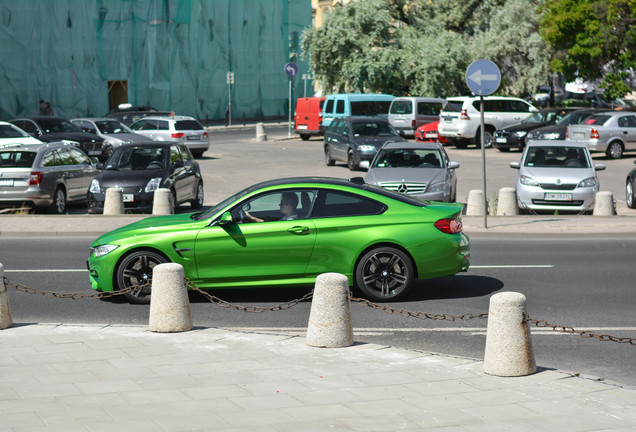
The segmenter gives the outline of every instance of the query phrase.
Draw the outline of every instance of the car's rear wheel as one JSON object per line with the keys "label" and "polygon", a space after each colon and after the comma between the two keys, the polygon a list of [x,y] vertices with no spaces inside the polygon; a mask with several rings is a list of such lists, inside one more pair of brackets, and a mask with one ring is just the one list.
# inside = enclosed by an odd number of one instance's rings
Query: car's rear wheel
{"label": "car's rear wheel", "polygon": [[626,205],[630,208],[635,209],[636,207],[636,192],[634,189],[634,182],[630,179],[628,179],[626,183]]}
{"label": "car's rear wheel", "polygon": [[405,295],[413,278],[413,267],[410,259],[407,254],[398,249],[387,246],[372,249],[363,255],[356,266],[355,275],[355,279],[356,285],[364,296],[370,300],[379,301],[391,301],[399,299]]}
{"label": "car's rear wheel", "polygon": [[623,153],[623,148],[621,143],[617,141],[613,141],[615,142],[610,143],[607,148],[606,151],[606,156],[611,159],[619,159],[622,157]]}
{"label": "car's rear wheel", "polygon": [[199,182],[196,189],[196,194],[195,199],[193,199],[190,203],[191,207],[194,209],[198,209],[202,208],[204,200],[204,196],[203,183],[204,182],[200,181]]}
{"label": "car's rear wheel", "polygon": [[170,212],[171,214],[175,214],[177,205],[177,200],[176,193],[174,189],[171,189],[170,204]]}
{"label": "car's rear wheel", "polygon": [[309,140],[310,136],[311,135],[304,134],[300,134],[301,139],[304,141],[305,141]]}
{"label": "car's rear wheel", "polygon": [[324,149],[325,160],[325,164],[328,166],[332,166],[335,164],[335,160],[331,157],[330,149],[328,145],[326,145]]}
{"label": "car's rear wheel", "polygon": [[53,202],[50,208],[50,212],[56,214],[65,214],[67,207],[67,198],[65,189],[61,186],[58,186],[55,191],[53,197]]}
{"label": "car's rear wheel", "polygon": [[130,303],[139,304],[150,304],[152,271],[156,265],[169,262],[167,258],[160,254],[149,250],[141,250],[126,255],[116,268],[116,274],[117,288],[122,291],[131,287],[139,287],[123,294],[123,295]]}
{"label": "car's rear wheel", "polygon": [[352,150],[349,150],[347,160],[347,164],[350,171],[355,171],[358,169],[358,165],[355,161],[355,158]]}

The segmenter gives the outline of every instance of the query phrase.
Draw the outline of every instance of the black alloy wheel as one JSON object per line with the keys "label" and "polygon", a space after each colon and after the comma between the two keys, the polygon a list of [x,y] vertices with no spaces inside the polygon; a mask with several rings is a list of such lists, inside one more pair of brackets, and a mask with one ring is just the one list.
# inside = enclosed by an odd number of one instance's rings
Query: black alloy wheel
{"label": "black alloy wheel", "polygon": [[163,255],[149,250],[142,250],[127,254],[116,268],[116,273],[117,289],[124,290],[133,287],[140,287],[122,295],[131,303],[136,304],[150,304],[151,290],[152,271],[155,266],[169,261]]}
{"label": "black alloy wheel", "polygon": [[385,246],[372,249],[363,255],[357,264],[355,274],[356,285],[364,296],[370,300],[379,301],[392,301],[403,297],[407,292],[409,286],[413,278],[413,269],[410,257],[400,250],[392,247]]}

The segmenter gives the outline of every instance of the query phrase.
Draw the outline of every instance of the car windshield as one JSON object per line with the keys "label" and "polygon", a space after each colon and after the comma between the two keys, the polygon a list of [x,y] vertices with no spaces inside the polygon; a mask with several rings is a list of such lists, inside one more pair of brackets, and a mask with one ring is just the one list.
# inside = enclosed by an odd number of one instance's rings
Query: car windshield
{"label": "car windshield", "polygon": [[36,156],[36,152],[28,151],[17,151],[14,150],[10,151],[0,151],[0,168],[28,168],[32,167],[34,160]]}
{"label": "car windshield", "polygon": [[96,121],[95,124],[102,134],[113,134],[130,133],[134,133],[130,129],[118,121],[112,120],[107,120],[103,121]]}
{"label": "car windshield", "polygon": [[574,111],[557,121],[556,125],[561,125],[566,126],[572,124],[579,124],[585,119],[591,116],[593,114],[588,111]]}
{"label": "car windshield", "polygon": [[44,118],[38,120],[39,125],[44,131],[44,133],[70,132],[79,132],[80,130],[77,126],[73,125],[70,121],[59,119],[48,119]]}
{"label": "car windshield", "polygon": [[534,114],[526,119],[522,121],[522,123],[527,124],[539,123],[543,123],[547,121],[546,118],[546,113],[543,113],[539,112]]}
{"label": "car windshield", "polygon": [[590,162],[583,147],[565,146],[530,146],[525,156],[524,166],[530,167],[551,168],[590,168]]}
{"label": "car windshield", "polygon": [[8,124],[0,124],[0,138],[14,138],[31,137],[12,125]]}
{"label": "car windshield", "polygon": [[166,168],[165,163],[168,158],[166,152],[169,150],[165,147],[137,147],[127,146],[118,148],[108,161],[105,169],[110,170],[135,170],[158,169]]}
{"label": "car windshield", "polygon": [[209,218],[223,208],[227,206],[233,202],[239,200],[239,199],[258,187],[259,185],[254,185],[242,190],[231,196],[200,214],[198,214],[192,219],[199,220],[203,220]]}
{"label": "car windshield", "polygon": [[441,153],[436,149],[403,149],[397,148],[395,149],[382,149],[375,159],[371,168],[443,168]]}
{"label": "car windshield", "polygon": [[394,136],[398,133],[393,129],[389,123],[383,122],[376,122],[371,121],[367,122],[357,122],[352,124],[353,132],[354,136]]}

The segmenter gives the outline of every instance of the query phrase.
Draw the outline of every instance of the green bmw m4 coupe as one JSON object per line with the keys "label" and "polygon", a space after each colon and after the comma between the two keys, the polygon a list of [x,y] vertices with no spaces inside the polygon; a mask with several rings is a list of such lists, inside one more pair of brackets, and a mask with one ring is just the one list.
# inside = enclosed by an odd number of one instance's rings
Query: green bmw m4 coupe
{"label": "green bmw m4 coupe", "polygon": [[128,290],[125,297],[132,303],[149,303],[151,292],[148,282],[154,266],[168,262],[181,263],[187,277],[201,289],[267,286],[311,286],[319,274],[329,272],[343,273],[362,296],[375,301],[395,300],[405,296],[413,280],[451,275],[469,269],[469,238],[463,232],[460,218],[462,204],[421,201],[365,183],[361,178],[346,180],[327,178],[289,178],[264,182],[245,189],[203,212],[147,218],[104,234],[92,243],[88,266],[92,288],[99,291]]}

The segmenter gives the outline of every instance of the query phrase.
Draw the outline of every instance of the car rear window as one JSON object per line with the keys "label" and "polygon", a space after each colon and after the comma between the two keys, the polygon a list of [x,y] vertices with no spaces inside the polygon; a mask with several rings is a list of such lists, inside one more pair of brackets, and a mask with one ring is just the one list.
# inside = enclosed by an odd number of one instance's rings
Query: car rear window
{"label": "car rear window", "polygon": [[190,130],[202,130],[203,128],[201,124],[198,121],[194,120],[179,120],[181,121],[176,121],[175,126],[175,130],[179,131]]}
{"label": "car rear window", "polygon": [[594,115],[589,118],[583,122],[583,124],[590,125],[602,125],[610,119],[610,115]]}
{"label": "car rear window", "polygon": [[461,112],[463,104],[463,101],[448,101],[444,104],[443,111],[448,111]]}
{"label": "car rear window", "polygon": [[408,101],[394,101],[391,106],[390,110],[390,114],[412,114],[413,110],[413,106],[412,102],[407,100]]}
{"label": "car rear window", "polygon": [[36,152],[28,151],[0,151],[0,168],[30,168],[33,164],[33,162],[36,156]]}

